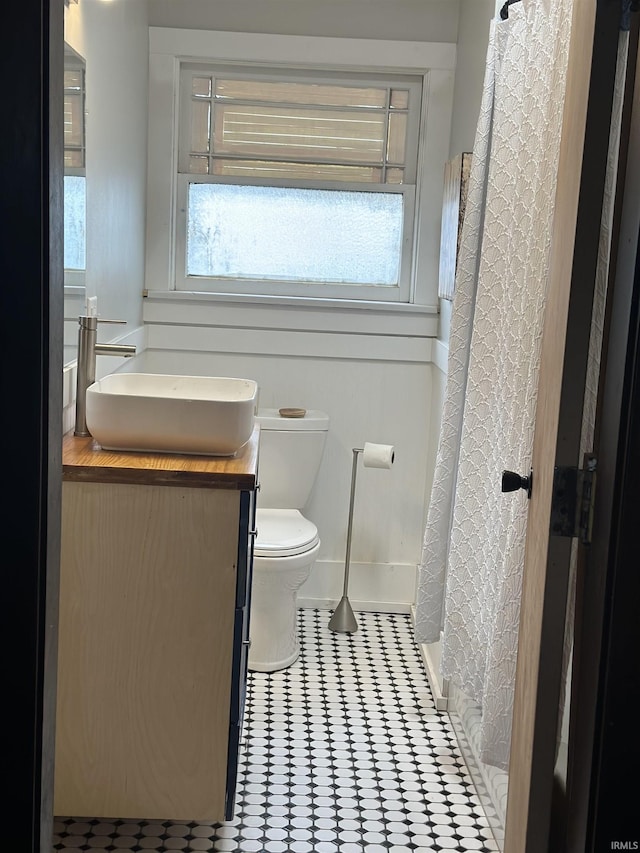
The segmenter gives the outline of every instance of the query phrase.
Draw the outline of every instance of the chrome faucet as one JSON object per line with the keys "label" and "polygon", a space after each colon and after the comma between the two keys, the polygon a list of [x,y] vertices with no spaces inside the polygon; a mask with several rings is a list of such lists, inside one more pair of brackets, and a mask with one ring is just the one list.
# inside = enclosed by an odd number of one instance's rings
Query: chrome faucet
{"label": "chrome faucet", "polygon": [[130,357],[136,354],[136,347],[131,345],[97,343],[97,323],[107,323],[126,324],[124,320],[106,320],[93,316],[81,315],[78,319],[79,324],[77,368],[76,403],[76,420],[74,432],[75,436],[90,436],[86,422],[86,390],[95,381],[96,365],[96,355],[104,355]]}

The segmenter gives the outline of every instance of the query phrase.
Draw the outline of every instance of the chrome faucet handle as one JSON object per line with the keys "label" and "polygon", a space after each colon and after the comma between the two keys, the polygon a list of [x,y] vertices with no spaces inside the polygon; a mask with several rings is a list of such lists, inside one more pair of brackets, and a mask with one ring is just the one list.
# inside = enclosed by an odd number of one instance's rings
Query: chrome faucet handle
{"label": "chrome faucet handle", "polygon": [[98,317],[97,318],[97,322],[99,323],[116,324],[126,324],[127,320],[106,319]]}

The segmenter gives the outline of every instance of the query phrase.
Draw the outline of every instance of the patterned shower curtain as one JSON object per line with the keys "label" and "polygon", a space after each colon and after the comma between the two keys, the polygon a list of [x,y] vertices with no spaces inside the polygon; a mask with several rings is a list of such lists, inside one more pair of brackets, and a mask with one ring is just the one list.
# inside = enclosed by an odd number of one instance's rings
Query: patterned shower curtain
{"label": "patterned shower curtain", "polygon": [[416,640],[429,643],[442,638],[442,673],[482,707],[481,760],[505,769],[508,765],[527,507],[525,493],[503,495],[500,490],[502,469],[530,472],[538,373],[570,31],[572,0],[524,0],[509,7],[509,19],[492,21],[482,103],[475,142],[453,303],[447,385],[435,474],[423,546],[417,602]]}

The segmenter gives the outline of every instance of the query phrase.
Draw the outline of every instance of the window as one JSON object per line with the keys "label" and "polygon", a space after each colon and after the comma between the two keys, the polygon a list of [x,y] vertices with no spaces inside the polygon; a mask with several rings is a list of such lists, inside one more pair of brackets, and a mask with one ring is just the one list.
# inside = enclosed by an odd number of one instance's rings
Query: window
{"label": "window", "polygon": [[377,76],[266,69],[243,74],[233,67],[185,64],[181,68],[176,251],[176,288],[187,290],[396,301],[408,301],[410,291],[422,78],[403,75]]}
{"label": "window", "polygon": [[85,246],[86,215],[85,96],[85,74],[82,60],[77,57],[68,49],[65,56],[64,85],[64,261],[66,285],[79,285],[84,283],[84,273],[86,265]]}

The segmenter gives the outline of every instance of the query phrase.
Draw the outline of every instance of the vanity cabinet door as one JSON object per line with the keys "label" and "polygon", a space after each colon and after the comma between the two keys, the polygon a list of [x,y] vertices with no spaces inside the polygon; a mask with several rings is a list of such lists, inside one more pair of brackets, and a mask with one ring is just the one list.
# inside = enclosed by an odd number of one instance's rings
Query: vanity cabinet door
{"label": "vanity cabinet door", "polygon": [[225,807],[225,820],[233,819],[238,770],[238,762],[246,693],[248,666],[250,603],[253,557],[253,548],[255,537],[255,492],[243,491],[240,496],[240,503],[236,598],[234,629],[229,738],[227,765],[227,785]]}
{"label": "vanity cabinet door", "polygon": [[[240,497],[239,491],[161,486],[64,482],[63,493],[58,690],[55,781],[55,814],[77,816],[222,821],[227,806],[230,684],[239,682],[240,667],[233,641],[237,603]],[[249,510],[244,510],[242,551],[247,552]]]}

